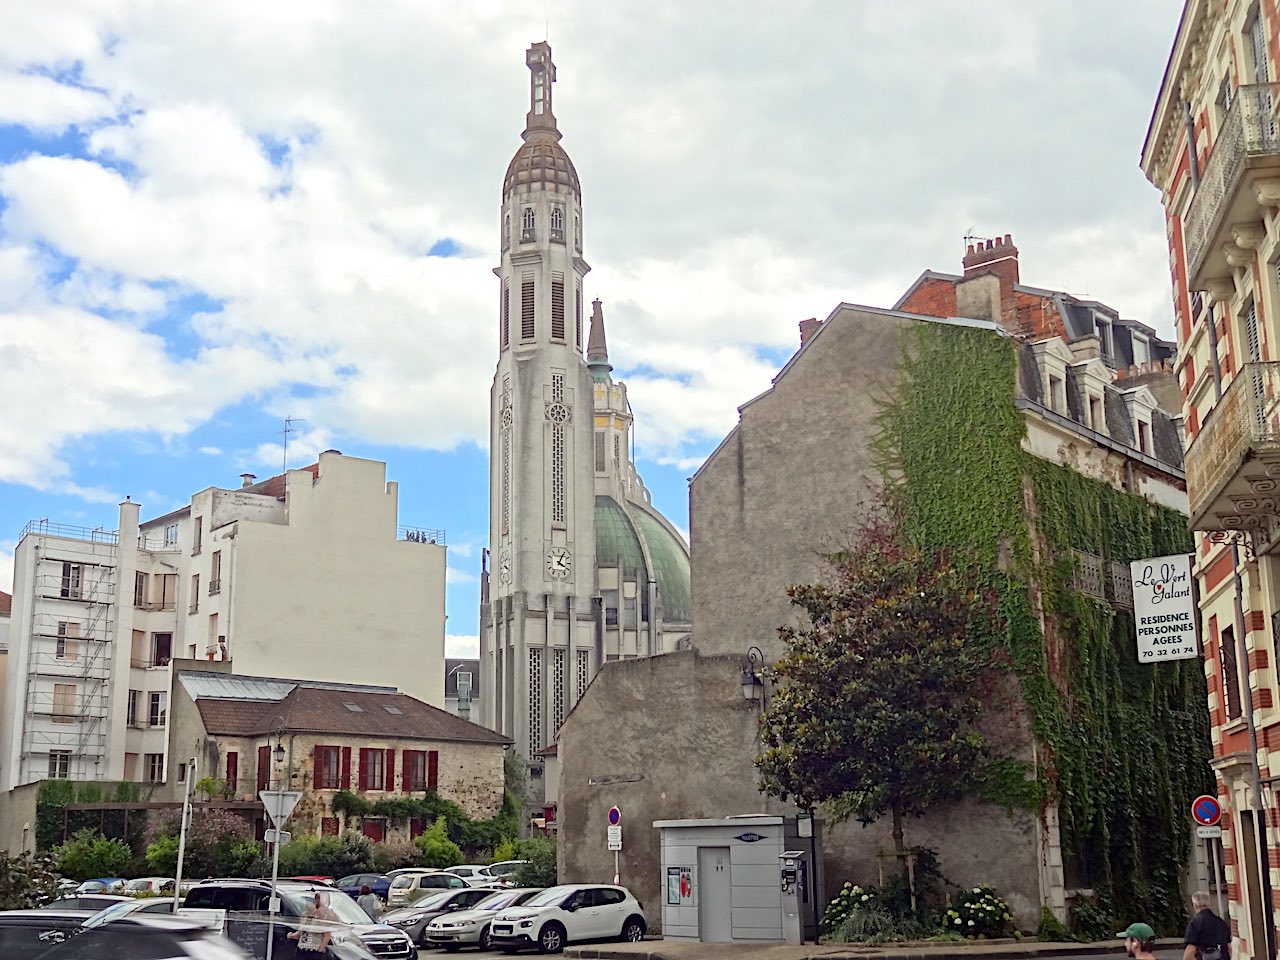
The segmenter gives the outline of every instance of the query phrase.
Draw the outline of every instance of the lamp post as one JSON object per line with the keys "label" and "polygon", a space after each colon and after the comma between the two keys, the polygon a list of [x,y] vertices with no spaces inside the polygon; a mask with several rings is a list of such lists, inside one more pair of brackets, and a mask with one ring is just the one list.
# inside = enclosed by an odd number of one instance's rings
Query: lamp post
{"label": "lamp post", "polygon": [[759,647],[753,645],[747,649],[746,662],[742,668],[740,684],[744,701],[753,705],[758,705],[763,701],[764,691],[764,683],[761,673],[764,661],[763,654]]}

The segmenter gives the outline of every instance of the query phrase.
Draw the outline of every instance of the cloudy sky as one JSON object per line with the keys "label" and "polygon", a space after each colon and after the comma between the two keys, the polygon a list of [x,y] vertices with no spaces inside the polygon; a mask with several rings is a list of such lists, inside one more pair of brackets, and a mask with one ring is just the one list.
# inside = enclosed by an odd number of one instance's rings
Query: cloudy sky
{"label": "cloudy sky", "polygon": [[1175,0],[761,2],[527,3],[339,0],[174,2],[0,0],[0,590],[9,588],[14,542],[29,519],[113,528],[126,493],[152,517],[186,502],[195,490],[280,471],[282,419],[300,417],[287,457],[297,467],[326,447],[386,461],[401,490],[401,522],[449,530],[449,632],[461,650],[476,633],[479,551],[487,536],[486,399],[496,357],[496,264],[501,176],[519,141],[527,99],[526,45],[549,34],[558,68],[555,109],[583,184],[588,296],[604,300],[614,366],[631,387],[641,471],[668,517],[687,530],[686,479],[736,420],[736,406],[762,390],[796,344],[796,322],[847,301],[890,307],[922,269],[958,270],[965,235],[1014,234],[1026,282],[1099,298],[1171,336],[1167,260],[1158,196],[1139,174],[1137,159],[1181,5]]}

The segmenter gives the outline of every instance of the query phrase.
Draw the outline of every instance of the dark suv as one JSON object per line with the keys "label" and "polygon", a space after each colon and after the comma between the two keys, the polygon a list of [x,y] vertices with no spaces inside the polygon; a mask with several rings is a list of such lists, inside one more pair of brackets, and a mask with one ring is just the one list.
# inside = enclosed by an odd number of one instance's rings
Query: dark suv
{"label": "dark suv", "polygon": [[[316,894],[320,894],[336,918],[325,924],[331,934],[329,956],[342,960],[366,960],[370,956],[384,960],[416,960],[417,948],[403,931],[371,922],[367,914],[347,895],[328,885],[293,881],[277,882],[280,911],[275,917],[272,952],[273,960],[308,960],[316,954],[297,951],[297,941],[288,935],[304,927]],[[227,912],[226,935],[255,958],[265,958],[269,925],[270,880],[221,879],[204,881],[192,887],[183,903],[183,909],[195,908],[223,910]]]}

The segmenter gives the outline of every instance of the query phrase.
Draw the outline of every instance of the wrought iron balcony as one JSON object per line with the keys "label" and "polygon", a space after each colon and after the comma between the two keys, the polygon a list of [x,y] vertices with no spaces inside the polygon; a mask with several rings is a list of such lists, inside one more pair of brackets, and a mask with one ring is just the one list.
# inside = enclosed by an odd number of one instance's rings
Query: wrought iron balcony
{"label": "wrought iron balcony", "polygon": [[1259,222],[1263,217],[1258,198],[1244,188],[1261,173],[1265,176],[1280,176],[1280,119],[1276,116],[1280,103],[1280,84],[1258,84],[1239,87],[1218,134],[1195,195],[1183,220],[1183,237],[1192,289],[1205,289],[1205,279],[1230,276],[1231,268],[1222,251],[1223,245],[1235,239],[1229,233],[1234,224]]}
{"label": "wrought iron balcony", "polygon": [[1271,527],[1280,517],[1280,362],[1245,363],[1224,391],[1221,401],[1214,407],[1185,455],[1191,526],[1197,530],[1255,530]]}

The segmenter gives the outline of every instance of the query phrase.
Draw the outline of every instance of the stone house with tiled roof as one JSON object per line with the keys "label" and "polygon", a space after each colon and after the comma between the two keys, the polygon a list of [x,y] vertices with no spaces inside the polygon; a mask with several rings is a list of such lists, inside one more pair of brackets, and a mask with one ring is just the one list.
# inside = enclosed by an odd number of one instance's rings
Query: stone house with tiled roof
{"label": "stone house with tiled roof", "polygon": [[430,825],[415,819],[398,822],[384,815],[345,816],[332,810],[333,797],[340,791],[351,791],[369,802],[434,793],[459,805],[471,816],[483,820],[497,813],[502,805],[504,752],[509,739],[390,687],[312,682],[247,676],[211,669],[208,662],[178,662],[171,697],[171,755],[178,764],[172,798],[180,798],[190,776],[215,779],[212,790],[229,799],[252,800],[264,789],[295,789],[304,794],[288,823],[295,834],[336,834],[348,829],[360,831],[375,841],[412,839]]}

